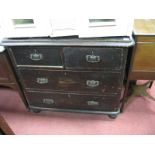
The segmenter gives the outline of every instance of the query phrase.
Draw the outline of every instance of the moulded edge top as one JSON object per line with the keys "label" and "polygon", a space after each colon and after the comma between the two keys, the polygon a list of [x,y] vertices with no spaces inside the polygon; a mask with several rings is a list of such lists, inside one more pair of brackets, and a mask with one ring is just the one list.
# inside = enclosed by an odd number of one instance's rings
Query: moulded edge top
{"label": "moulded edge top", "polygon": [[39,46],[104,46],[121,47],[129,47],[134,45],[135,43],[133,38],[131,37],[115,37],[111,38],[95,38],[87,39],[69,38],[70,39],[58,38],[54,39],[48,38],[31,38],[13,39],[3,39],[1,43],[0,44],[4,46]]}

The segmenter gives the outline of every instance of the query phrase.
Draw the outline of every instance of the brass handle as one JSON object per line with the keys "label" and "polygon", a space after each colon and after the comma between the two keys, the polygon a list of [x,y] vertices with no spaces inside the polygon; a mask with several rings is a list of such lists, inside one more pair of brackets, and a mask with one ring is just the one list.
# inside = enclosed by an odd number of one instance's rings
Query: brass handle
{"label": "brass handle", "polygon": [[31,53],[30,55],[30,59],[34,61],[38,61],[43,59],[43,55],[40,53]]}
{"label": "brass handle", "polygon": [[90,55],[86,55],[86,61],[90,63],[96,63],[100,62],[100,56]]}
{"label": "brass handle", "polygon": [[68,85],[69,84],[73,84],[77,83],[77,82],[70,78],[62,78],[60,77],[58,82],[60,83],[58,84]]}
{"label": "brass handle", "polygon": [[99,86],[99,81],[91,80],[87,80],[86,83],[87,86],[91,87],[95,87]]}
{"label": "brass handle", "polygon": [[37,78],[37,83],[40,84],[47,84],[48,82],[48,78]]}
{"label": "brass handle", "polygon": [[95,106],[99,105],[99,102],[95,101],[87,101],[87,105],[91,106]]}
{"label": "brass handle", "polygon": [[44,98],[43,101],[44,104],[46,104],[50,105],[55,103],[53,99]]}

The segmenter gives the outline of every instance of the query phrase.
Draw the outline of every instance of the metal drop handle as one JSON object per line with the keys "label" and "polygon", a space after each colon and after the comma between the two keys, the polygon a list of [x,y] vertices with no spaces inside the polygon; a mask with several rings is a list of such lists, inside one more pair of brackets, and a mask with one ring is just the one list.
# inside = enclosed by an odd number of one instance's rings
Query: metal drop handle
{"label": "metal drop handle", "polygon": [[99,105],[99,102],[95,101],[91,100],[93,101],[87,101],[87,105],[91,106],[95,106]]}
{"label": "metal drop handle", "polygon": [[34,61],[38,61],[43,59],[43,54],[39,53],[31,53],[30,55],[30,59]]}
{"label": "metal drop handle", "polygon": [[37,78],[37,83],[40,84],[47,84],[48,82],[48,78]]}
{"label": "metal drop handle", "polygon": [[86,55],[86,61],[90,63],[96,63],[100,62],[101,59],[100,56],[92,55]]}
{"label": "metal drop handle", "polygon": [[45,98],[43,100],[44,105],[45,104],[51,105],[55,103],[55,101],[53,99]]}
{"label": "metal drop handle", "polygon": [[87,86],[91,87],[95,87],[99,86],[99,81],[91,80],[87,80],[86,83]]}

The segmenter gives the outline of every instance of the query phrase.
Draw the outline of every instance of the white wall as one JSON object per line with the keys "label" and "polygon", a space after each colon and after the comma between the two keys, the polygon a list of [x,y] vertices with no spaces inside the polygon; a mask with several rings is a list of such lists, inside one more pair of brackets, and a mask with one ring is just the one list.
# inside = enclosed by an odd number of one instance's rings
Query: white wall
{"label": "white wall", "polygon": [[114,16],[117,17],[124,17],[147,18],[151,18],[155,17],[154,4],[154,0],[0,0],[0,18],[4,18],[9,16],[14,17],[22,17],[22,19],[25,15],[27,18],[33,15],[37,17],[44,16],[57,17],[61,18],[66,17],[87,17],[92,16],[100,18],[100,17],[105,18]]}

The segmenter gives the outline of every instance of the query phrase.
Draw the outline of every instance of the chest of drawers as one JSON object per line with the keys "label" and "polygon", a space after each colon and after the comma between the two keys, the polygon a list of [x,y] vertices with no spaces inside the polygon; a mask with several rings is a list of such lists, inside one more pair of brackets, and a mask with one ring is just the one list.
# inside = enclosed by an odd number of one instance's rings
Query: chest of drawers
{"label": "chest of drawers", "polygon": [[129,47],[133,45],[133,40],[129,38],[105,39],[66,39],[50,39],[40,38],[42,39],[12,40],[5,40],[3,43],[7,49],[20,84],[26,98],[27,107],[32,110],[48,110],[69,111],[76,112],[99,113],[107,114],[111,116],[116,117],[120,110],[121,104],[121,95],[123,91],[123,83],[125,76],[126,63]]}

